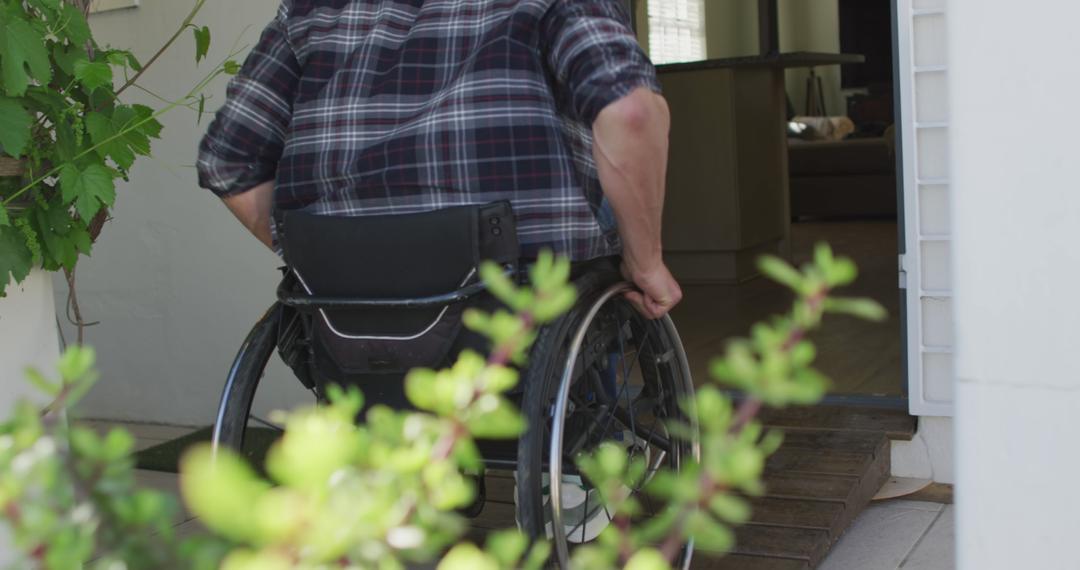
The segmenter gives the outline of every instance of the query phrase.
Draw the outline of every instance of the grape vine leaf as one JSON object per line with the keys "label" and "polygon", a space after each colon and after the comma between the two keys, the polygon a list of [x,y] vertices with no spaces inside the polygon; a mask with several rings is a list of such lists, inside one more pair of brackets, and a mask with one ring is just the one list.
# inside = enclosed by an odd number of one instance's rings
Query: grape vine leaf
{"label": "grape vine leaf", "polygon": [[30,0],[30,4],[35,7],[41,10],[46,10],[55,11],[60,9],[60,4],[61,0]]}
{"label": "grape vine leaf", "polygon": [[142,64],[138,60],[135,55],[130,52],[127,52],[127,56],[128,64],[130,68],[136,71],[142,71]]}
{"label": "grape vine leaf", "polygon": [[153,109],[147,106],[138,104],[134,104],[130,106],[135,112],[139,120],[140,125],[138,131],[148,137],[158,139],[164,126],[155,118],[155,113]]}
{"label": "grape vine leaf", "polygon": [[20,282],[28,276],[33,265],[33,256],[19,230],[12,226],[0,226],[0,297],[6,296],[5,290],[12,277],[15,282]]}
{"label": "grape vine leaf", "polygon": [[129,170],[134,163],[136,155],[149,156],[151,149],[150,138],[158,138],[161,130],[161,124],[153,118],[153,112],[150,108],[140,105],[116,107],[111,118],[101,113],[91,112],[85,118],[86,127],[101,157],[110,157],[121,170]]}
{"label": "grape vine leaf", "polygon": [[106,61],[111,65],[115,67],[122,67],[126,66],[132,70],[137,71],[142,70],[141,65],[132,52],[125,50],[111,49],[106,54]]}
{"label": "grape vine leaf", "polygon": [[53,49],[53,57],[59,69],[66,75],[71,76],[75,76],[75,67],[77,63],[89,61],[86,51],[75,46],[70,46],[64,47],[56,44]]}
{"label": "grape vine leaf", "polygon": [[0,96],[0,146],[5,153],[13,157],[20,157],[31,137],[31,128],[33,124],[33,118],[18,101]]}
{"label": "grape vine leaf", "polygon": [[92,36],[90,28],[86,19],[81,10],[77,8],[73,5],[66,2],[63,5],[64,31],[69,39],[73,44],[80,45],[84,44],[90,40]]}
{"label": "grape vine leaf", "polygon": [[74,63],[74,70],[76,79],[90,92],[107,85],[111,85],[113,81],[113,75],[111,67],[107,63],[101,62],[93,62],[82,60]]}
{"label": "grape vine leaf", "polygon": [[114,181],[114,172],[102,164],[91,164],[80,170],[75,164],[67,163],[60,168],[60,184],[63,198],[65,202],[74,201],[76,211],[83,220],[88,221],[103,207],[111,206],[114,202],[116,197]]}
{"label": "grape vine leaf", "polygon": [[196,45],[196,64],[200,63],[202,59],[204,59],[208,53],[211,41],[211,33],[209,27],[205,26],[199,28],[198,27],[193,29]]}
{"label": "grape vine leaf", "polygon": [[112,122],[114,132],[119,134],[122,141],[137,155],[148,156],[151,150],[149,138],[146,132],[147,125],[153,121],[142,122],[149,116],[131,106],[118,106],[113,113]]}
{"label": "grape vine leaf", "polygon": [[43,84],[51,80],[52,72],[48,53],[41,35],[24,19],[4,17],[7,21],[0,23],[0,62],[2,62],[2,80],[5,91],[12,96],[22,96],[28,87],[32,78]]}
{"label": "grape vine leaf", "polygon": [[[109,157],[113,152],[116,142],[113,138],[115,134],[112,128],[112,123],[108,116],[101,113],[92,111],[86,114],[84,118],[85,127],[93,142],[96,149],[97,154],[104,158]],[[113,159],[119,164],[127,155],[117,150],[120,154],[120,159],[113,155]]]}
{"label": "grape vine leaf", "polygon": [[0,226],[10,226],[11,222],[6,208],[1,201],[0,204]]}
{"label": "grape vine leaf", "polygon": [[84,223],[80,220],[73,220],[67,209],[60,204],[50,202],[47,209],[41,208],[37,209],[37,220],[38,232],[45,246],[45,251],[48,255],[44,256],[43,267],[48,270],[56,270],[62,267],[69,269],[73,268],[77,262],[79,253],[84,251],[84,243],[89,244],[89,236]]}
{"label": "grape vine leaf", "polygon": [[85,118],[86,127],[97,149],[97,153],[102,157],[110,157],[120,169],[127,170],[134,164],[135,154],[124,141],[123,137],[119,137],[111,119],[103,114],[91,111]]}

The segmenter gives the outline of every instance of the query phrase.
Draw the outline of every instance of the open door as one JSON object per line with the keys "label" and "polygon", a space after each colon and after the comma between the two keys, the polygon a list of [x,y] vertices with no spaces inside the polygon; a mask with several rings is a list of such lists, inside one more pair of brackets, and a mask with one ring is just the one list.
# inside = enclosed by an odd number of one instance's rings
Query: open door
{"label": "open door", "polygon": [[896,0],[897,50],[897,99],[899,106],[898,134],[900,138],[900,180],[902,196],[903,248],[900,258],[900,286],[905,289],[907,368],[910,410],[914,415],[949,416],[953,415],[953,291],[950,271],[952,244],[950,209],[948,154],[949,120],[947,80],[945,0]]}

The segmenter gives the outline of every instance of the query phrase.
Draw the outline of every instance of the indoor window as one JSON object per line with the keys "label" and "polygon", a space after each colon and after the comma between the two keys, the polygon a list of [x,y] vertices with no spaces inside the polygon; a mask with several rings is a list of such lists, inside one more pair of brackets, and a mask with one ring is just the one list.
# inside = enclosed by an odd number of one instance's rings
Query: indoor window
{"label": "indoor window", "polygon": [[657,64],[704,60],[706,56],[706,36],[704,18],[704,0],[647,0],[649,31],[649,45],[651,59]]}

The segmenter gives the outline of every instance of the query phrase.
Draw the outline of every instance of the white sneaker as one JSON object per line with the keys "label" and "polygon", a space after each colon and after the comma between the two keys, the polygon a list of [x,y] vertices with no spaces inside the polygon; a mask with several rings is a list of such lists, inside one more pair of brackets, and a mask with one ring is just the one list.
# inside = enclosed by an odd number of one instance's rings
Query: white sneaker
{"label": "white sneaker", "polygon": [[[563,533],[571,544],[581,544],[595,540],[599,535],[611,522],[611,516],[597,489],[588,487],[579,475],[564,474],[561,478],[561,486],[560,490]],[[644,440],[636,437],[630,431],[624,431],[621,438],[613,441],[629,449],[643,454],[648,464],[651,450]],[[545,472],[542,476],[542,484],[541,493],[543,502],[546,506],[550,498],[550,476]],[[614,501],[619,502],[630,496],[632,490],[624,485],[617,490]],[[549,539],[553,537],[553,532],[550,509],[545,509],[546,534]],[[515,485],[515,503],[517,497]]]}

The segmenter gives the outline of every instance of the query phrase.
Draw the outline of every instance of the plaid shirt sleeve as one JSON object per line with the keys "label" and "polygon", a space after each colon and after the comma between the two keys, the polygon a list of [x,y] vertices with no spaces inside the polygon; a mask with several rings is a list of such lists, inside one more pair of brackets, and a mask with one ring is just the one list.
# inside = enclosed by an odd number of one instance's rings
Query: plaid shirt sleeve
{"label": "plaid shirt sleeve", "polygon": [[660,89],[654,66],[641,48],[628,22],[628,16],[619,0],[556,0],[544,20],[541,33],[547,49],[547,59],[559,87],[577,115],[585,124],[591,125],[604,108],[639,87],[645,87],[659,93]]}
{"label": "plaid shirt sleeve", "polygon": [[226,101],[215,117],[200,145],[197,164],[200,185],[221,197],[242,192],[274,178],[292,116],[293,99],[301,74],[300,66],[289,42],[285,26],[290,0],[285,0],[276,17],[266,28],[236,77],[230,81]]}

